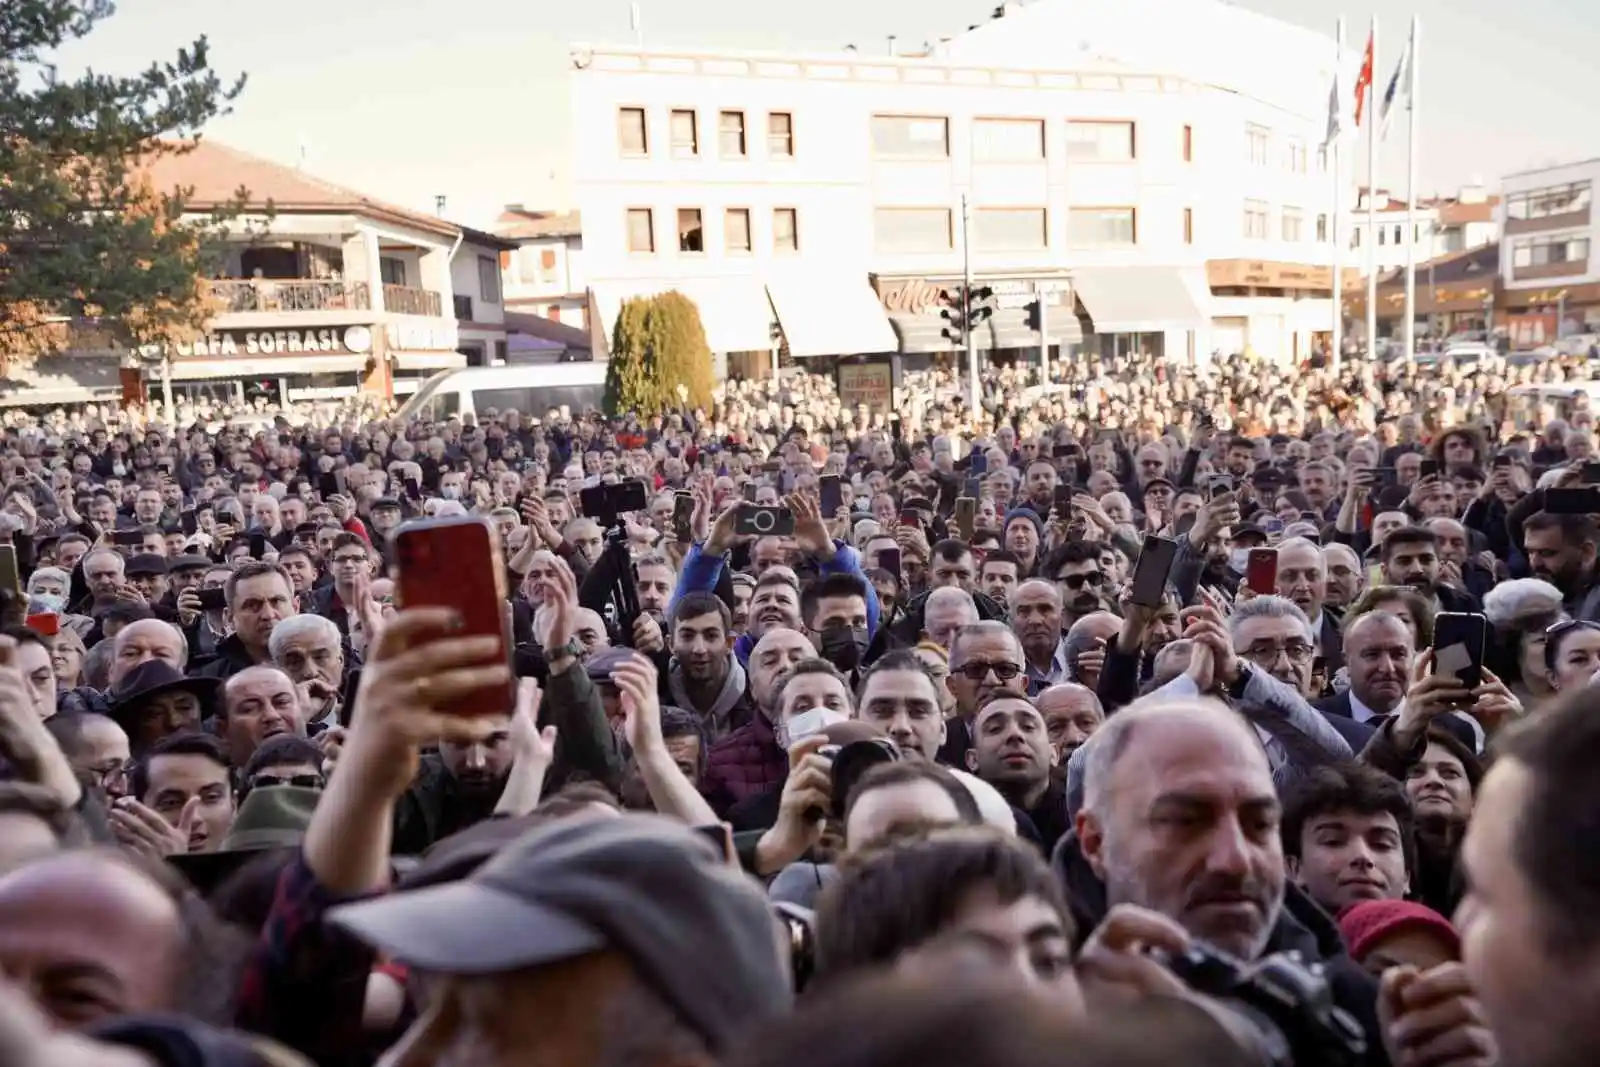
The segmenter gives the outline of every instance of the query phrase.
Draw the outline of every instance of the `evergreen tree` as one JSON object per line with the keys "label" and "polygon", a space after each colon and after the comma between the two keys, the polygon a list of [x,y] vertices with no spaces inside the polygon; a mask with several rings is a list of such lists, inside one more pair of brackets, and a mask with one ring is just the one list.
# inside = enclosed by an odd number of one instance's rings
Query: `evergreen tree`
{"label": "evergreen tree", "polygon": [[87,72],[72,81],[61,76],[49,56],[67,42],[82,38],[115,10],[111,0],[0,0],[0,370],[66,344],[65,319],[88,319],[114,344],[133,347],[188,337],[203,325],[208,313],[199,284],[215,248],[221,216],[200,222],[184,220],[185,190],[157,190],[146,177],[147,163],[164,154],[190,150],[205,123],[226,112],[243,87],[243,78],[227,85],[209,66],[206,38],[130,77]]}
{"label": "evergreen tree", "polygon": [[712,357],[696,305],[685,295],[675,291],[625,301],[614,327],[606,387],[606,410],[611,414],[655,415],[676,408],[710,408],[713,383]]}

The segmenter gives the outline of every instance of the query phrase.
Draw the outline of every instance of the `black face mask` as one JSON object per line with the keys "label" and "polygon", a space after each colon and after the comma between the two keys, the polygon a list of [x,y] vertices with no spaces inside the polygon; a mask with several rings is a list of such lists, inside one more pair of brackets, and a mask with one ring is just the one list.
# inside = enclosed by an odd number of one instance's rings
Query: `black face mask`
{"label": "black face mask", "polygon": [[870,642],[869,634],[866,628],[854,628],[844,624],[827,626],[820,634],[821,657],[843,672],[848,673],[857,669],[861,666]]}

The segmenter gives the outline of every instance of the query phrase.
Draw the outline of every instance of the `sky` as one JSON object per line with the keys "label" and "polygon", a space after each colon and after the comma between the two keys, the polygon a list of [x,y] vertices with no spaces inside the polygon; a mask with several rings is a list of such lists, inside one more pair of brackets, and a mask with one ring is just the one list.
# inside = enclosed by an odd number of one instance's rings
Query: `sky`
{"label": "sky", "polygon": [[[431,213],[436,195],[447,196],[446,214],[455,221],[483,227],[508,203],[558,210],[571,205],[567,92],[570,44],[631,42],[628,0],[118,0],[118,13],[56,56],[62,69],[128,72],[170,55],[202,33],[210,39],[213,65],[230,76],[242,71],[250,79],[233,112],[207,128],[208,137],[314,173],[367,194]],[[1337,14],[1364,40],[1369,18],[1380,20],[1379,91],[1398,60],[1406,25],[1415,14],[1423,25],[1420,191],[1452,195],[1461,185],[1543,165],[1600,156],[1600,126],[1592,121],[1592,56],[1600,52],[1600,4],[1562,0],[1417,0],[1358,4],[1340,10],[1319,0],[1241,0],[1241,6],[1332,34]],[[646,45],[831,52],[853,43],[863,52],[882,52],[891,33],[905,46],[959,31],[986,18],[998,0],[639,0]],[[1404,138],[1395,135],[1380,157],[1380,187],[1403,189]]]}

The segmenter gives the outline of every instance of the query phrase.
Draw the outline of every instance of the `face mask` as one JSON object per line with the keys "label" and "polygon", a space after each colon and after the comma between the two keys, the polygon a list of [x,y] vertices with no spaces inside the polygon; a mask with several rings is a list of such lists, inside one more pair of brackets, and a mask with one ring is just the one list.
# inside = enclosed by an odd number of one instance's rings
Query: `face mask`
{"label": "face mask", "polygon": [[1249,549],[1232,549],[1229,553],[1229,566],[1232,571],[1241,575],[1245,574],[1248,568],[1249,554]]}
{"label": "face mask", "polygon": [[461,495],[460,487],[455,485],[448,485],[442,487],[441,491],[443,498],[453,500],[459,499]]}
{"label": "face mask", "polygon": [[41,612],[59,614],[65,609],[65,598],[57,594],[38,593],[32,595],[31,599],[38,603]]}
{"label": "face mask", "polygon": [[848,720],[848,716],[825,708],[815,708],[794,716],[788,723],[779,723],[775,731],[775,738],[780,746],[787,751],[792,746],[808,737],[826,730],[829,726]]}
{"label": "face mask", "polygon": [[855,628],[841,624],[831,625],[821,632],[820,649],[822,657],[843,672],[848,673],[860,667],[870,642],[868,631],[864,628]]}

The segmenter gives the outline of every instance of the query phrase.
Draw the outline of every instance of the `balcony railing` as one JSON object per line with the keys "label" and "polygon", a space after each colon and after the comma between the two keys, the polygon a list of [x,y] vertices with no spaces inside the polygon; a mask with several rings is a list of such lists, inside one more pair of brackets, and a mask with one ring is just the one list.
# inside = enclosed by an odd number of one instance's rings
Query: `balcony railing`
{"label": "balcony railing", "polygon": [[365,282],[338,280],[264,279],[227,279],[207,281],[208,296],[225,312],[299,312],[333,310],[370,310],[371,304],[369,287]]}
{"label": "balcony railing", "polygon": [[383,287],[383,299],[385,310],[396,313],[435,317],[442,317],[442,299],[439,293],[403,286],[386,284]]}
{"label": "balcony railing", "polygon": [[456,319],[462,321],[473,321],[473,301],[471,296],[458,294],[453,296],[454,304],[454,314]]}

